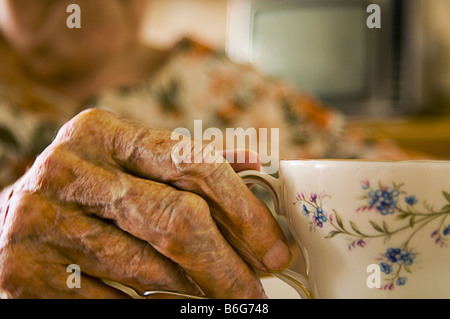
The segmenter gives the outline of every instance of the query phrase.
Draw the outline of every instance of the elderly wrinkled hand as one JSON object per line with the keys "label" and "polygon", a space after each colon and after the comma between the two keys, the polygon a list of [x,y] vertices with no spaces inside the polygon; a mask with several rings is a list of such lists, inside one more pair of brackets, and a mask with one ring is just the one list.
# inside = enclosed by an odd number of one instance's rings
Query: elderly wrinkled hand
{"label": "elderly wrinkled hand", "polygon": [[[74,297],[99,298],[127,297],[124,293],[105,284],[101,279],[107,279],[134,288],[138,293],[157,289],[170,290],[218,298],[259,298],[265,295],[255,270],[278,271],[287,266],[291,257],[282,232],[265,205],[254,196],[228,163],[177,163],[172,158],[172,151],[176,141],[172,140],[170,132],[143,127],[105,111],[93,109],[81,113],[63,126],[53,142],[39,157],[23,177],[3,193],[0,220],[0,292],[2,296],[14,298],[70,298]],[[77,264],[82,271],[81,288],[69,288],[67,283],[69,264]]]}

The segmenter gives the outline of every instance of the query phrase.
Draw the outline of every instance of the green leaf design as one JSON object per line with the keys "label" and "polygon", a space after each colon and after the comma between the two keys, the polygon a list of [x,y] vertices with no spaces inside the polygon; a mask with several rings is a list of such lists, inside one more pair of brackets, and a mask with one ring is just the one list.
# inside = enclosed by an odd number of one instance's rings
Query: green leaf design
{"label": "green leaf design", "polygon": [[408,218],[408,217],[412,215],[409,213],[403,213],[399,214],[394,218],[400,220]]}
{"label": "green leaf design", "polygon": [[382,227],[373,221],[369,221],[372,226],[375,230],[379,232],[384,233],[384,230],[381,228]]}
{"label": "green leaf design", "polygon": [[344,233],[341,231],[332,231],[324,238],[331,238],[339,234]]}
{"label": "green leaf design", "polygon": [[450,193],[449,193],[445,191],[443,191],[443,194],[444,196],[447,200],[448,201],[450,202]]}
{"label": "green leaf design", "polygon": [[[402,232],[409,233],[408,237],[399,247],[397,243],[395,247],[412,252],[409,246],[412,239],[424,226],[435,220],[440,221],[438,227],[432,234],[436,243],[440,242],[442,247],[448,244],[442,242],[446,240],[442,238],[443,227],[448,227],[447,218],[450,218],[450,191],[442,191],[443,196],[447,201],[440,210],[436,210],[425,200],[421,200],[421,205],[414,205],[419,201],[413,197],[413,204],[410,203],[409,199],[405,198],[406,206],[396,204],[394,208],[396,214],[387,220],[368,220],[372,228],[366,231],[365,225],[358,225],[353,221],[341,217],[335,209],[331,209],[335,214],[330,216],[329,223],[332,228],[324,238],[332,238],[342,234],[352,240],[349,248],[359,246],[363,247],[368,243],[364,240],[378,239],[383,241],[384,245],[388,245],[388,242]],[[384,287],[391,289],[396,285],[404,285],[405,272],[411,274],[415,269],[397,262],[395,272],[393,277],[384,279],[390,283]],[[356,212],[368,209],[367,203],[368,195],[357,196],[357,200],[366,201],[365,205],[358,208]],[[405,196],[410,194],[401,190],[403,183],[393,183],[393,188]],[[322,206],[322,201],[309,202],[305,199],[305,203],[316,208]],[[310,222],[310,231],[312,231],[314,225]],[[400,283],[395,283],[398,278],[402,279]],[[358,229],[363,226],[364,233]],[[335,216],[335,222],[330,218]],[[381,190],[382,184],[378,181]],[[347,229],[344,227],[344,220]],[[380,257],[376,260],[383,260]],[[398,193],[392,196],[398,196]]]}
{"label": "green leaf design", "polygon": [[334,215],[335,213],[336,221],[340,227],[341,229],[345,229],[343,225],[342,219],[341,218],[336,211],[336,210],[333,209]]}
{"label": "green leaf design", "polygon": [[356,225],[353,221],[350,221],[350,225],[354,232],[355,231],[357,234],[362,235],[363,235],[359,230]]}
{"label": "green leaf design", "polygon": [[383,228],[386,233],[390,233],[390,230],[389,232],[388,227],[386,221],[383,221]]}
{"label": "green leaf design", "polygon": [[415,223],[415,217],[417,216],[412,216],[409,223],[411,227],[413,227]]}

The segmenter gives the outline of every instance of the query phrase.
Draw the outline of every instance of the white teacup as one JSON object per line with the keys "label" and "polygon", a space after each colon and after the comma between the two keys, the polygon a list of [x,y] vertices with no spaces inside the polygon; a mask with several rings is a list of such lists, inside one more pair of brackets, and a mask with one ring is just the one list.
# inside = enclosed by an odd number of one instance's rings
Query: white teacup
{"label": "white teacup", "polygon": [[246,183],[256,183],[266,187],[273,193],[276,213],[286,217],[291,231],[305,256],[307,273],[307,278],[289,271],[277,275],[282,279],[289,275],[303,288],[303,297],[322,298],[450,298],[450,161],[398,161],[326,160],[281,160],[278,179],[256,171],[245,171],[240,173]]}

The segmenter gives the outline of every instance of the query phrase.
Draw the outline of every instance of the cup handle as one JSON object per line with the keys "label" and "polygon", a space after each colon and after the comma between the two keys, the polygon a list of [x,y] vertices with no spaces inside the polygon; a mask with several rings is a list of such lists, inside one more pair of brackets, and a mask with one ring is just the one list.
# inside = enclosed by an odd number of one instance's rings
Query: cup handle
{"label": "cup handle", "polygon": [[[281,199],[281,186],[279,180],[267,174],[252,170],[246,170],[238,173],[238,174],[246,184],[256,184],[261,186],[268,190],[274,201],[274,209],[276,214],[282,216],[286,217],[282,205],[283,203]],[[290,269],[286,269],[277,273],[272,273],[272,275],[283,281],[295,289],[302,299],[312,299],[312,296],[310,292],[308,279],[304,276]]]}

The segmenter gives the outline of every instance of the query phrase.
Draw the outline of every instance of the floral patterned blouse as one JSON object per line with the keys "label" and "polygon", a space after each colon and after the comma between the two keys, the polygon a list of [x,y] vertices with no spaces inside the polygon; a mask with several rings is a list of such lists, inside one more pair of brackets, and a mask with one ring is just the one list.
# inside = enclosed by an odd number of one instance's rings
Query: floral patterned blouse
{"label": "floral patterned blouse", "polygon": [[[377,158],[377,151],[360,133],[344,130],[344,118],[339,112],[324,106],[312,96],[281,80],[264,75],[251,66],[234,63],[222,52],[215,51],[206,46],[185,38],[178,42],[171,51],[169,59],[147,80],[133,87],[121,87],[100,92],[94,101],[85,107],[100,107],[137,120],[149,126],[171,130],[181,126],[193,131],[194,120],[202,120],[203,129],[210,127],[222,129],[231,128],[279,128],[279,149],[281,158]],[[65,108],[57,107],[72,102],[64,97],[40,87],[28,86],[0,76],[0,187],[6,186],[22,175],[26,166],[31,164],[34,159],[52,140],[60,126],[76,114],[63,113]]]}

